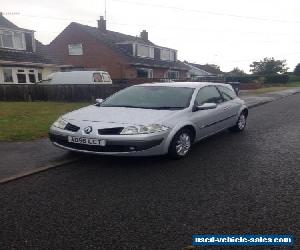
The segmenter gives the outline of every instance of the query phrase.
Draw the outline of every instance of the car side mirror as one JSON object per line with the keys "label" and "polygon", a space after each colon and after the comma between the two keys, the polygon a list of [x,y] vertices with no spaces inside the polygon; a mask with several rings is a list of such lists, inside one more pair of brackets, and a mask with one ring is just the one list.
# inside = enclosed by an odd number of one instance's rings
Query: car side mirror
{"label": "car side mirror", "polygon": [[214,109],[218,106],[217,105],[216,103],[205,103],[203,104],[198,106],[194,106],[194,107],[193,111],[204,110]]}
{"label": "car side mirror", "polygon": [[96,104],[96,105],[100,105],[104,100],[102,99],[98,99],[98,98],[95,100]]}

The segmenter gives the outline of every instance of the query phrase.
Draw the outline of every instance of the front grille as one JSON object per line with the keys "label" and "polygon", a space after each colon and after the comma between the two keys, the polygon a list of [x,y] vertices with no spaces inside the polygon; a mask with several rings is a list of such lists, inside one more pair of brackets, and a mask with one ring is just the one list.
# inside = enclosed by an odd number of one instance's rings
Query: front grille
{"label": "front grille", "polygon": [[124,128],[125,127],[115,127],[113,128],[108,128],[102,129],[98,129],[98,134],[103,135],[119,135]]}
{"label": "front grille", "polygon": [[69,131],[76,132],[81,128],[77,126],[70,123],[68,123],[64,129]]}

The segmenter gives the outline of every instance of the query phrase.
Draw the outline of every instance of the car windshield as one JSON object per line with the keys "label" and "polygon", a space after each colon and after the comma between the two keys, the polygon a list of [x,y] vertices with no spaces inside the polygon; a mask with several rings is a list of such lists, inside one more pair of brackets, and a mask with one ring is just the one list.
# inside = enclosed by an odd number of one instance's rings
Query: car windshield
{"label": "car windshield", "polygon": [[100,106],[103,107],[129,107],[133,108],[156,109],[183,109],[189,106],[190,102],[194,89],[187,87],[178,87],[156,86],[133,86],[120,91],[105,100]]}

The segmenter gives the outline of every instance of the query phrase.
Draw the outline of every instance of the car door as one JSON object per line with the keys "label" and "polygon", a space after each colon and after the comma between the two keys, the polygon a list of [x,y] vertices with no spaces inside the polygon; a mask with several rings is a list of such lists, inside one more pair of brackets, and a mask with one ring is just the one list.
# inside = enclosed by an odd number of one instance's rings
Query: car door
{"label": "car door", "polygon": [[230,87],[226,87],[221,85],[218,85],[217,88],[220,92],[222,96],[224,101],[223,102],[220,106],[222,106],[226,120],[225,118],[224,122],[224,127],[227,128],[235,125],[236,122],[238,118],[238,113],[240,109],[241,104],[234,99],[237,98],[237,97],[235,93]]}
{"label": "car door", "polygon": [[224,112],[222,104],[223,103],[223,99],[220,93],[216,87],[212,85],[206,86],[200,89],[197,94],[194,105],[199,107],[205,103],[216,103],[217,107],[213,109],[204,110],[200,110],[192,112],[192,117],[193,123],[197,125],[198,133],[198,139],[208,136],[217,132],[221,130],[224,126],[223,122],[225,118]]}

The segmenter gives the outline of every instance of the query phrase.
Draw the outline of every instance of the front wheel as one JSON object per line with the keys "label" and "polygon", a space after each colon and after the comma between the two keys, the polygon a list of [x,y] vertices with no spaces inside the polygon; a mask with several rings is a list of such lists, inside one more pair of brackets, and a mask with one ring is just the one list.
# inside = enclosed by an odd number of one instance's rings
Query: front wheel
{"label": "front wheel", "polygon": [[246,126],[247,122],[247,114],[246,116],[245,112],[242,112],[239,117],[237,122],[235,126],[231,127],[230,130],[236,132],[240,132],[244,130]]}
{"label": "front wheel", "polygon": [[188,129],[182,129],[176,133],[171,142],[169,149],[169,156],[176,159],[182,158],[184,157],[190,152],[193,140],[192,134],[190,130]]}

